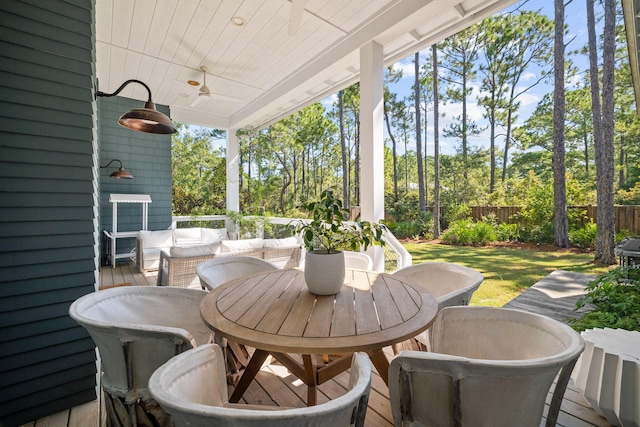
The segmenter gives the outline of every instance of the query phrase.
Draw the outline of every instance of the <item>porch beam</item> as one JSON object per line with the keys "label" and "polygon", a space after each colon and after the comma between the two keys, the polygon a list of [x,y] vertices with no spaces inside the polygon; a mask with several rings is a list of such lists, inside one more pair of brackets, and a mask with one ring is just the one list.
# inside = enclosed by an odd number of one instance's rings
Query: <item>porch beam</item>
{"label": "porch beam", "polygon": [[[360,50],[360,143],[361,170],[360,185],[361,217],[365,221],[377,222],[384,218],[384,148],[383,127],[384,111],[383,78],[384,70],[383,59],[383,46],[374,41],[364,45]],[[384,271],[384,251],[377,246],[368,251],[372,257],[374,270]]]}

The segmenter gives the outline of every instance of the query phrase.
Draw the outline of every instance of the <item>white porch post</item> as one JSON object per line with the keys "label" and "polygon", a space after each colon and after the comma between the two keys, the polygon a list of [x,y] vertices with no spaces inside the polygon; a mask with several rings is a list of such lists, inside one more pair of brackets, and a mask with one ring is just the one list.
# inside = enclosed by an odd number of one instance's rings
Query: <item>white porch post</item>
{"label": "white porch post", "polygon": [[[383,78],[383,46],[373,41],[360,48],[360,141],[361,169],[360,184],[361,218],[366,221],[377,222],[384,218],[384,156],[383,121],[384,117]],[[384,271],[384,252],[382,248],[375,247],[369,252],[373,259],[374,270]]]}
{"label": "white porch post", "polygon": [[227,210],[232,211],[239,212],[239,179],[240,175],[239,166],[239,149],[238,138],[236,134],[237,130],[235,129],[228,129],[226,133],[226,207]]}

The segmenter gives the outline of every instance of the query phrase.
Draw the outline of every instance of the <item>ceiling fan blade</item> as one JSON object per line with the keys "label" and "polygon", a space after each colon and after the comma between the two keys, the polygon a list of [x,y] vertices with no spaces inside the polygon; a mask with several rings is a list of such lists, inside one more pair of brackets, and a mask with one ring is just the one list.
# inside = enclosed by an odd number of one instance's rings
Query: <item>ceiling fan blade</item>
{"label": "ceiling fan blade", "polygon": [[291,9],[289,23],[288,31],[289,35],[296,35],[299,29],[307,0],[291,0]]}
{"label": "ceiling fan blade", "polygon": [[209,99],[211,95],[200,93],[198,95],[190,105],[190,107],[195,107],[201,103]]}

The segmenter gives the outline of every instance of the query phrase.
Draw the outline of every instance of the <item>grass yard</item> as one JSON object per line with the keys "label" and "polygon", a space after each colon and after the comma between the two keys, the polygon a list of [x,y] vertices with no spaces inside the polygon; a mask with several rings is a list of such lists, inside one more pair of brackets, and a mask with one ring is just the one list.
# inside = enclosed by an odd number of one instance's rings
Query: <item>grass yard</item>
{"label": "grass yard", "polygon": [[498,246],[480,247],[458,246],[427,242],[423,243],[415,243],[407,242],[402,245],[411,253],[414,264],[422,262],[435,261],[444,261],[460,264],[480,271],[486,278],[471,300],[471,305],[501,306],[515,298],[518,294],[555,270],[562,270],[599,275],[605,273],[616,266],[607,267],[593,264],[593,253],[579,253],[568,250],[559,250],[553,247],[543,248],[502,247]]}

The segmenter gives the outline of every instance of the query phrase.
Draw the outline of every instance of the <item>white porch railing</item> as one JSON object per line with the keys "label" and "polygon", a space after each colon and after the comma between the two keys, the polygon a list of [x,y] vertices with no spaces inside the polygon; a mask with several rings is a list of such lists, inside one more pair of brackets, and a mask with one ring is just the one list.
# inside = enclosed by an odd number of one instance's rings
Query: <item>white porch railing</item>
{"label": "white porch railing", "polygon": [[[384,227],[384,239],[386,243],[384,251],[385,253],[385,271],[390,272],[413,264],[411,255],[402,245],[391,231]],[[172,216],[171,230],[177,228],[180,222],[210,222],[219,223],[221,228],[225,225],[230,233],[236,233],[235,225],[230,223],[228,215],[206,215],[202,216]],[[276,217],[259,217],[247,216],[246,219],[259,219],[271,224],[281,226],[284,228],[299,221],[305,221],[304,219]],[[256,231],[255,236],[264,237],[264,230],[260,227]]]}

